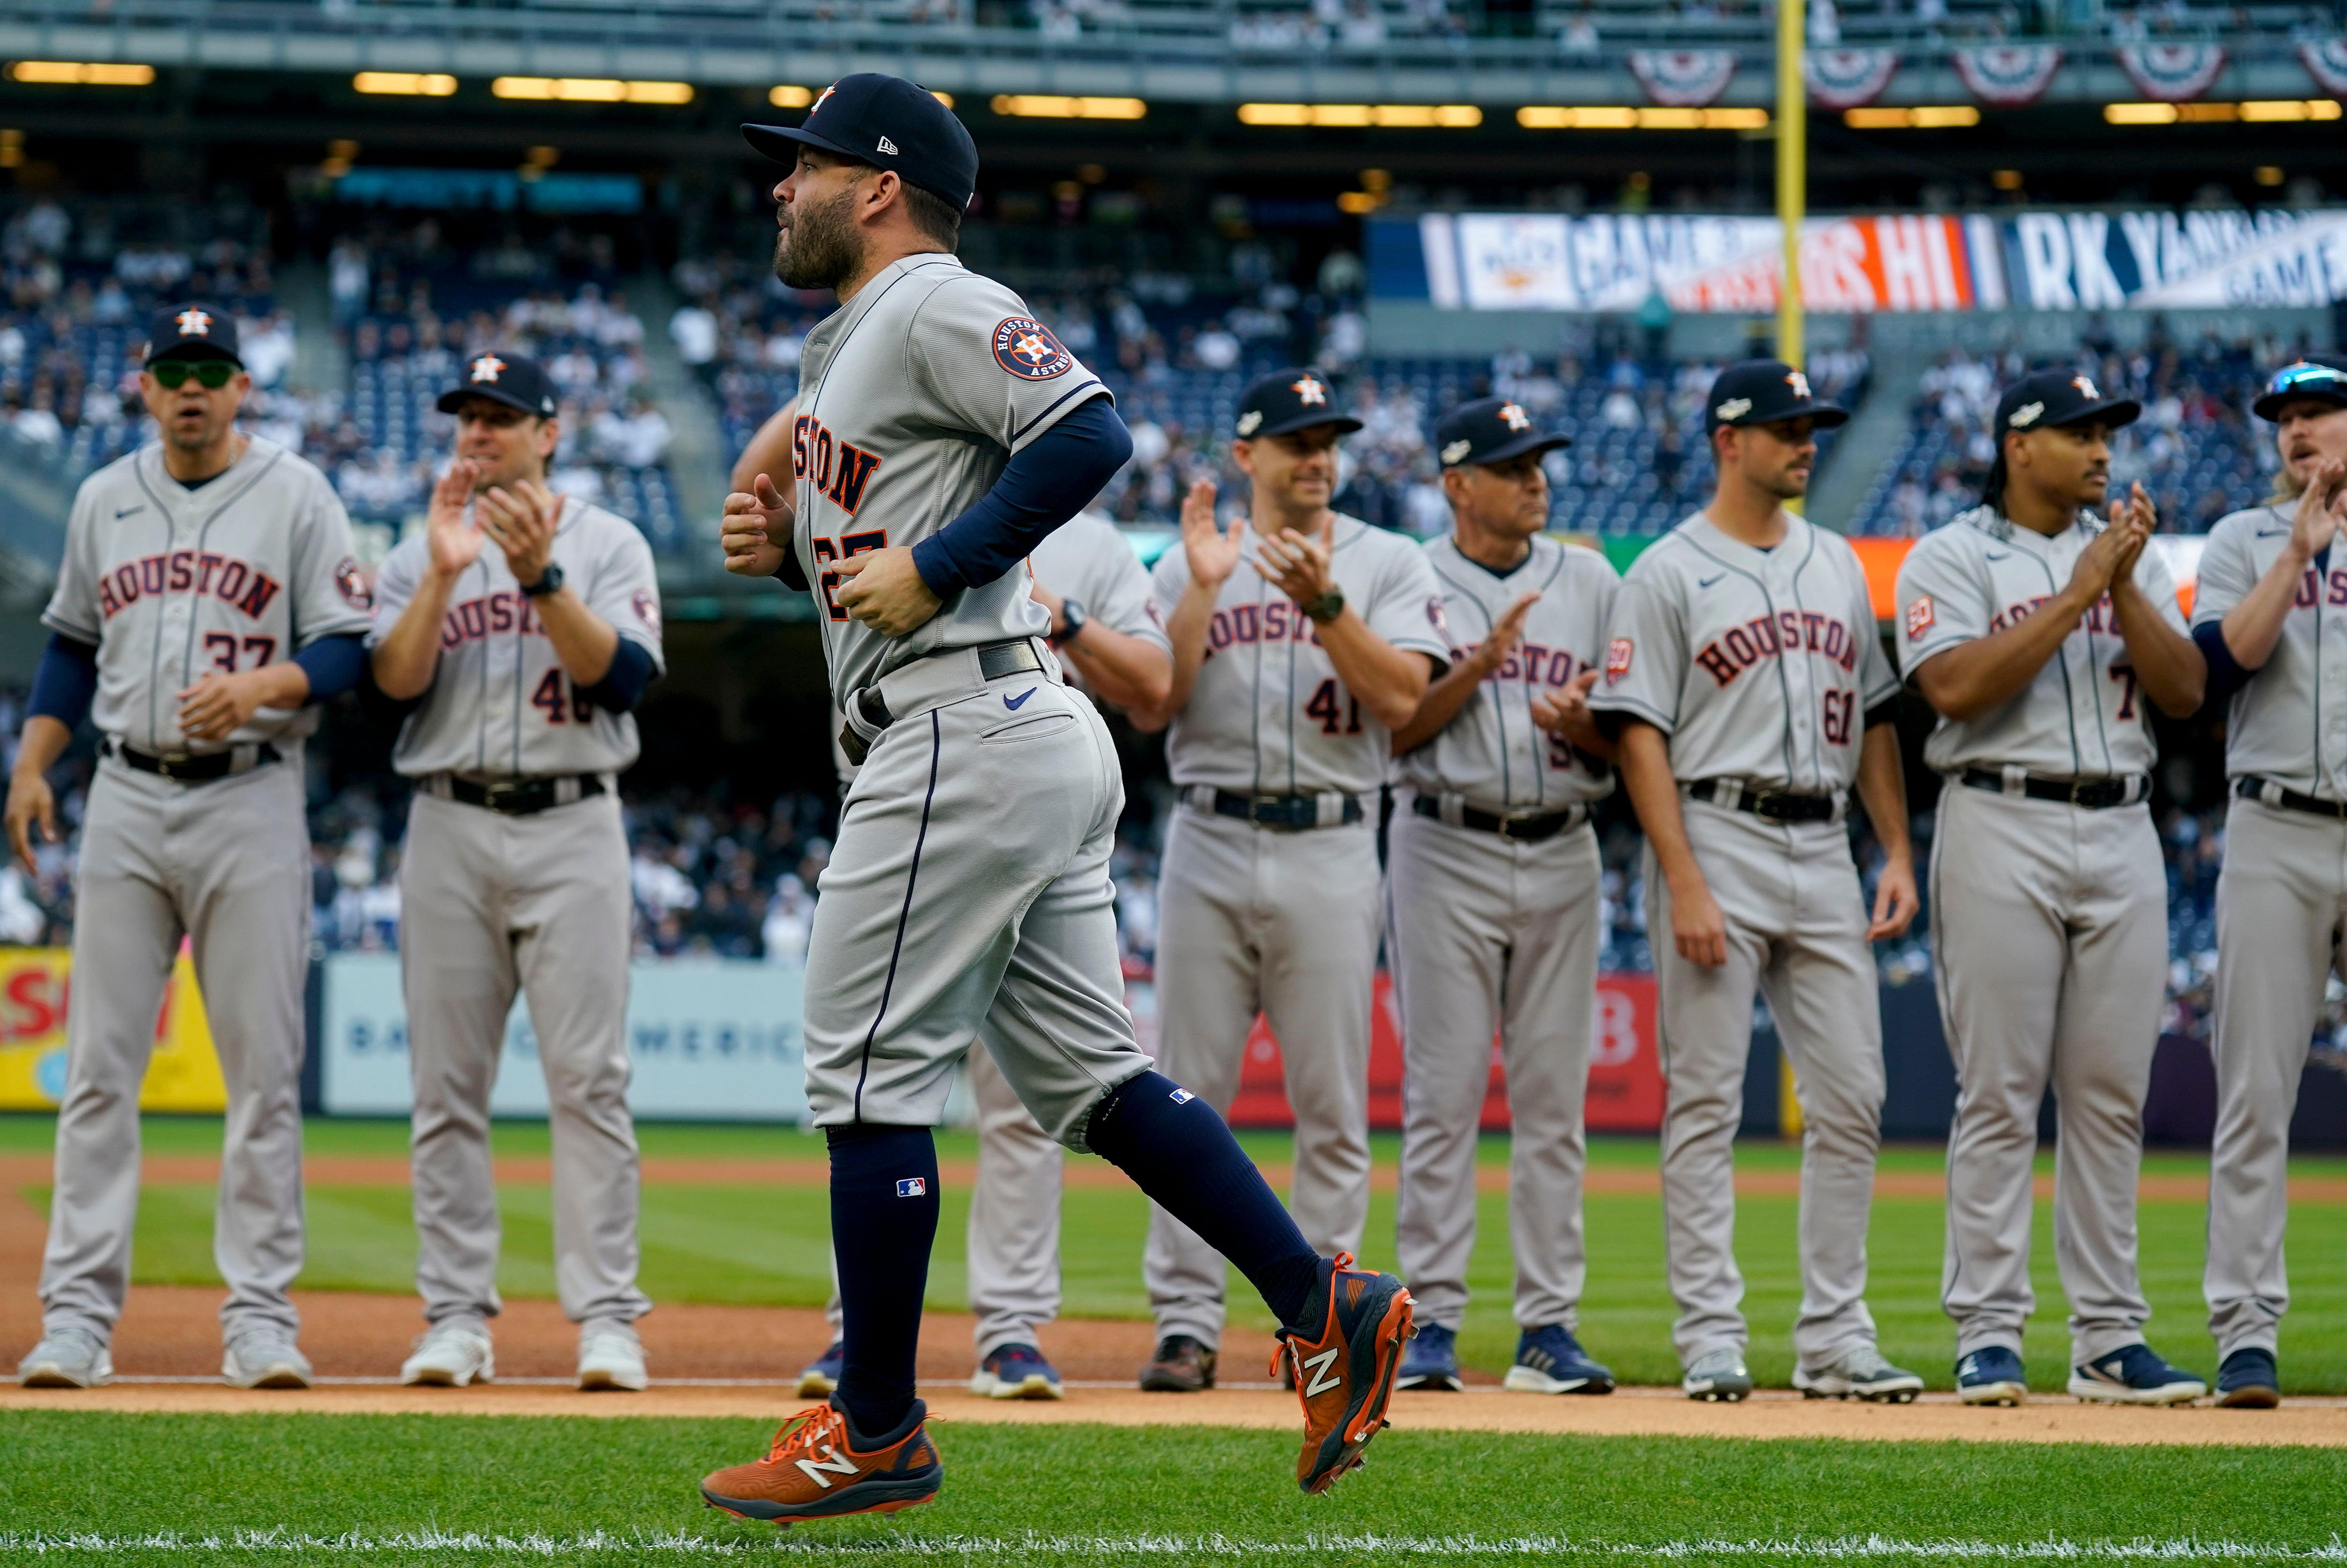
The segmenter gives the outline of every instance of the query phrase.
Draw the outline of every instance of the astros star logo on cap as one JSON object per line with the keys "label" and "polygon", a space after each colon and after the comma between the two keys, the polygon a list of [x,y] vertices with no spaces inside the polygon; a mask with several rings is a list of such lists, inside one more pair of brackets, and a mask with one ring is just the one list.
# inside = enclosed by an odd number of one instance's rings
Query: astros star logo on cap
{"label": "astros star logo on cap", "polygon": [[1785,379],[1799,398],[1809,399],[1813,395],[1808,379],[1803,372],[1796,370],[1788,373]]}
{"label": "astros star logo on cap", "polygon": [[1532,421],[1519,405],[1512,401],[1502,405],[1497,412],[1499,416],[1512,431],[1520,432],[1531,428]]}
{"label": "astros star logo on cap", "polygon": [[2072,376],[2072,384],[2088,400],[2100,400],[2101,395],[2091,379],[2083,374]]}
{"label": "astros star logo on cap", "polygon": [[206,336],[212,322],[210,314],[200,308],[191,307],[179,313],[174,319],[178,332],[186,336]]}
{"label": "astros star logo on cap", "polygon": [[477,383],[496,383],[506,365],[504,362],[494,354],[485,354],[472,362],[470,368],[470,379]]}
{"label": "astros star logo on cap", "polygon": [[1300,402],[1306,405],[1327,405],[1327,386],[1317,378],[1308,374],[1291,384],[1291,390],[1296,394]]}
{"label": "astros star logo on cap", "polygon": [[824,105],[835,90],[836,84],[826,87],[815,99],[809,111],[810,118],[820,111]]}

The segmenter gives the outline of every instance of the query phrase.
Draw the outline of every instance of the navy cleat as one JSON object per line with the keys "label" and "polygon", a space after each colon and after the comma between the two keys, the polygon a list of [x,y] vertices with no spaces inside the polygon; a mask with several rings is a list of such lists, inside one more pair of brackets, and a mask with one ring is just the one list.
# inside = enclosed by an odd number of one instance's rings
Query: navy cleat
{"label": "navy cleat", "polygon": [[2025,1402],[2027,1391],[2024,1364],[2017,1352],[2002,1346],[1988,1346],[1961,1357],[1955,1368],[1960,1402],[1968,1405],[2013,1407]]}
{"label": "navy cleat", "polygon": [[971,1393],[997,1399],[1061,1399],[1064,1396],[1061,1377],[1035,1346],[1016,1342],[1000,1346],[985,1357],[969,1384]]}
{"label": "navy cleat", "polygon": [[1615,1382],[1609,1369],[1590,1358],[1569,1329],[1560,1323],[1525,1329],[1521,1333],[1514,1362],[1502,1381],[1508,1390],[1546,1394],[1577,1393],[1599,1396],[1612,1392]]}
{"label": "navy cleat", "polygon": [[2203,1381],[2167,1362],[2140,1341],[2073,1368],[2066,1389],[2081,1400],[2159,1406],[2190,1403],[2209,1392]]}
{"label": "navy cleat", "polygon": [[825,1398],[835,1391],[844,1369],[844,1341],[835,1339],[818,1358],[802,1370],[797,1387],[798,1397],[805,1399]]}
{"label": "navy cleat", "polygon": [[2277,1360],[2273,1352],[2260,1348],[2244,1348],[2225,1357],[2219,1368],[2216,1403],[2220,1407],[2239,1409],[2272,1409],[2280,1403]]}
{"label": "navy cleat", "polygon": [[1394,1386],[1399,1390],[1460,1391],[1462,1386],[1458,1365],[1455,1330],[1428,1323],[1419,1327],[1416,1337],[1408,1344]]}

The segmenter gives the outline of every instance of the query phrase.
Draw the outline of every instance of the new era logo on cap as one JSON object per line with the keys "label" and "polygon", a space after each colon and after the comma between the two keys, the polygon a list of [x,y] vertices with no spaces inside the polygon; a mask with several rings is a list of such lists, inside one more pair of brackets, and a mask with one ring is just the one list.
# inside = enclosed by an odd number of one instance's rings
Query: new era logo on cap
{"label": "new era logo on cap", "polygon": [[895,143],[885,134],[877,138],[876,150],[884,155],[897,156],[899,150]]}
{"label": "new era logo on cap", "polygon": [[921,1177],[901,1178],[896,1184],[897,1195],[900,1197],[918,1197],[927,1195],[928,1191],[926,1179]]}

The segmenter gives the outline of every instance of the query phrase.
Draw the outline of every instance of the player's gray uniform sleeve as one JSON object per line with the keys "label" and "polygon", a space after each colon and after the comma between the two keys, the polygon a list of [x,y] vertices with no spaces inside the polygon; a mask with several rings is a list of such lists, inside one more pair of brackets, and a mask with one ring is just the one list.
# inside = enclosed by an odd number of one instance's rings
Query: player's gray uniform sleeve
{"label": "player's gray uniform sleeve", "polygon": [[1877,626],[1868,585],[1861,567],[1853,562],[1856,583],[1853,631],[1864,640],[1860,681],[1862,710],[1870,712],[1896,696],[1901,686],[1901,677],[1886,651]]}
{"label": "player's gray uniform sleeve", "polygon": [[1910,677],[1925,661],[1942,651],[1989,635],[1993,615],[1987,575],[1964,547],[1976,535],[1952,525],[1918,543],[1902,563],[1896,581],[1897,639],[1901,673]]}
{"label": "player's gray uniform sleeve", "polygon": [[394,548],[378,570],[373,599],[373,620],[365,639],[371,650],[380,646],[411,602],[417,589],[425,558],[422,540]]}
{"label": "player's gray uniform sleeve", "polygon": [[104,620],[97,588],[98,572],[95,520],[97,507],[94,485],[85,484],[77,494],[70,516],[67,544],[60,565],[57,581],[42,618],[45,625],[71,638],[96,645],[103,640]]}
{"label": "player's gray uniform sleeve", "polygon": [[1381,575],[1371,604],[1358,608],[1369,629],[1397,650],[1427,653],[1439,671],[1448,666],[1450,653],[1440,581],[1422,549],[1412,547],[1393,551],[1393,561]]}
{"label": "player's gray uniform sleeve", "polygon": [[323,476],[315,475],[292,522],[290,593],[294,649],[304,648],[324,637],[369,633],[372,626],[368,591],[358,569],[352,530],[343,505]]}
{"label": "player's gray uniform sleeve", "polygon": [[649,545],[632,525],[610,528],[610,545],[600,560],[585,600],[589,610],[612,626],[618,634],[641,646],[651,658],[656,673],[665,673],[661,609],[656,570]]}
{"label": "player's gray uniform sleeve", "polygon": [[1118,543],[1122,551],[1122,561],[1110,557],[1113,563],[1104,574],[1104,589],[1099,602],[1085,605],[1090,617],[1119,632],[1140,639],[1170,652],[1170,645],[1162,619],[1163,610],[1156,601],[1153,579],[1120,538]]}
{"label": "player's gray uniform sleeve", "polygon": [[1029,318],[1028,308],[1010,291],[993,281],[969,273],[933,289],[911,317],[906,352],[911,385],[927,405],[926,412],[947,428],[970,431],[1016,454],[1063,415],[1107,390],[1095,374],[1062,349],[1063,367],[1036,376],[1012,370],[1005,362],[1022,364],[1012,344],[998,352],[998,338],[1010,323]]}
{"label": "player's gray uniform sleeve", "polygon": [[1608,620],[1604,674],[1589,698],[1593,710],[1616,712],[1653,725],[1667,735],[1676,732],[1689,655],[1682,614],[1670,573],[1654,569],[1641,572],[1635,565],[1622,584]]}
{"label": "player's gray uniform sleeve", "polygon": [[2162,618],[2171,629],[2180,634],[2188,635],[2189,629],[2182,610],[2177,583],[2162,556],[2147,548],[2138,556],[2133,573],[2135,584],[2157,608]]}
{"label": "player's gray uniform sleeve", "polygon": [[2256,514],[2238,514],[2220,522],[2209,535],[2198,563],[2192,620],[2194,626],[2219,621],[2246,598],[2259,579],[2248,548]]}
{"label": "player's gray uniform sleeve", "polygon": [[1185,550],[1178,540],[1158,560],[1150,575],[1152,600],[1161,624],[1168,624],[1191,580]]}

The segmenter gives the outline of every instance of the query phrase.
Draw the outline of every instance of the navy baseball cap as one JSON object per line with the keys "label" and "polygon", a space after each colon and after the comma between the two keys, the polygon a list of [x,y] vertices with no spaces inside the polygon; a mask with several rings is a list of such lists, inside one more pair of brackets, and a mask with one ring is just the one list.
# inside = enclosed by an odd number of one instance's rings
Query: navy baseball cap
{"label": "navy baseball cap", "polygon": [[482,397],[539,417],[553,418],[560,409],[558,389],[543,367],[528,356],[504,350],[479,353],[466,363],[457,385],[440,394],[436,405],[442,414],[456,414],[468,398]]}
{"label": "navy baseball cap", "polygon": [[211,304],[193,302],[163,308],[152,317],[144,362],[150,364],[161,359],[224,359],[241,365],[238,333],[232,314]]}
{"label": "navy baseball cap", "polygon": [[2282,405],[2296,399],[2311,399],[2347,408],[2347,361],[2328,355],[2312,355],[2280,368],[2271,378],[2265,392],[2252,405],[2253,412],[2263,420],[2277,421]]}
{"label": "navy baseball cap", "polygon": [[877,73],[856,73],[838,79],[820,95],[799,128],[744,123],[741,132],[756,151],[779,164],[794,164],[802,145],[897,172],[904,181],[935,194],[958,211],[966,210],[975,190],[979,160],[974,140],[958,118],[923,87],[903,78]]}
{"label": "navy baseball cap", "polygon": [[2140,415],[2140,404],[2131,399],[2105,397],[2091,377],[2082,373],[2058,369],[2033,373],[2014,383],[2002,394],[1993,418],[1998,438],[2009,432],[2098,423],[2115,430],[2132,423]]}
{"label": "navy baseball cap", "polygon": [[1437,451],[1443,467],[1503,463],[1528,453],[1542,452],[1573,445],[1568,436],[1542,432],[1524,409],[1512,399],[1491,396],[1463,403],[1445,414],[1436,426]]}
{"label": "navy baseball cap", "polygon": [[1299,367],[1273,372],[1250,384],[1242,395],[1234,425],[1235,436],[1244,440],[1276,436],[1321,425],[1333,425],[1340,436],[1362,429],[1362,421],[1339,413],[1332,401],[1335,389],[1316,372]]}
{"label": "navy baseball cap", "polygon": [[1839,405],[1815,397],[1805,374],[1780,361],[1755,359],[1731,364],[1717,375],[1706,399],[1706,434],[1723,426],[1758,425],[1808,416],[1819,427],[1840,426],[1850,416]]}

